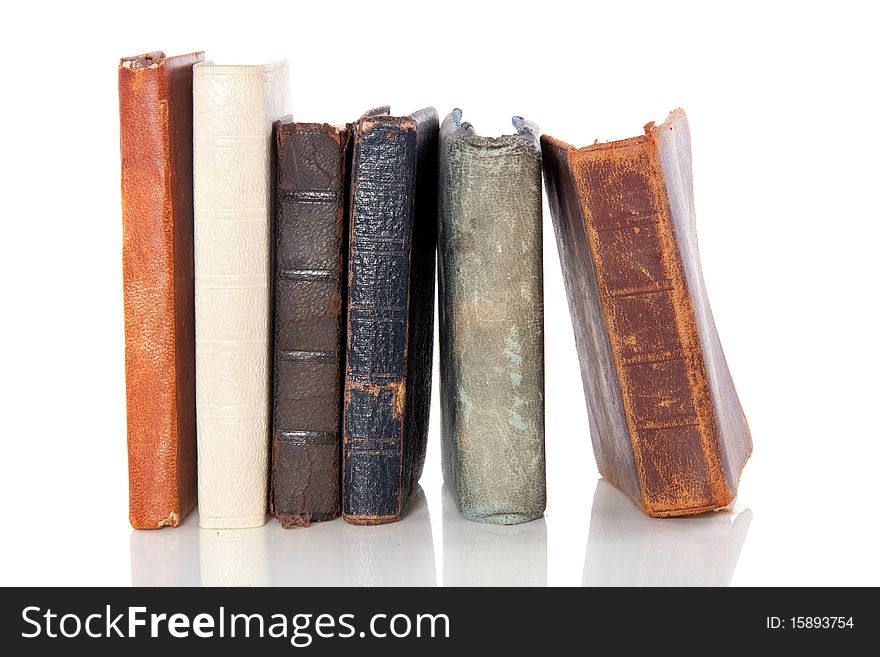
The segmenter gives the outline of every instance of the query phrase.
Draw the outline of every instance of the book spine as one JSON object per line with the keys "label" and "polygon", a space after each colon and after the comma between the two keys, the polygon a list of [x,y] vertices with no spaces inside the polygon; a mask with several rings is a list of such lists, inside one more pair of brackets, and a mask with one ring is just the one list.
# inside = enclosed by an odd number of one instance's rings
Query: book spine
{"label": "book spine", "polygon": [[441,132],[441,201],[439,249],[440,273],[441,389],[444,475],[465,518],[491,524],[517,524],[538,518],[545,508],[543,298],[541,159],[537,140],[530,134],[475,142],[450,116]]}
{"label": "book spine", "polygon": [[586,232],[586,224],[571,163],[572,147],[546,135],[541,138],[545,185],[572,322],[587,409],[591,440],[599,471],[640,505],[642,496],[626,420],[607,327],[602,313],[595,271]]}
{"label": "book spine", "polygon": [[197,418],[199,471],[200,525],[209,528],[255,527],[265,523],[267,509],[270,411],[271,243],[273,179],[273,124],[287,112],[287,64],[283,62],[265,66],[217,66],[207,63],[194,67],[194,141]]}
{"label": "book spine", "polygon": [[676,240],[689,238],[675,233],[655,138],[650,135],[578,152],[575,164],[585,201],[586,230],[596,275],[604,320],[608,330],[645,510],[652,516],[691,514],[725,505],[733,498],[724,479],[713,412],[691,297],[686,283]]}
{"label": "book spine", "polygon": [[416,125],[411,120],[388,117],[372,117],[359,120],[354,134],[351,197],[347,347],[344,407],[342,508],[345,520],[357,524],[378,524],[399,519],[404,500],[403,463],[410,270],[413,224],[417,143]]}
{"label": "book spine", "polygon": [[201,53],[169,58],[158,52],[122,60],[119,69],[120,131],[123,246],[122,250],[125,330],[127,430],[129,465],[129,514],[132,527],[146,529],[177,525],[196,504],[196,484],[192,238],[193,225],[191,144],[192,138],[192,65],[203,58]]}
{"label": "book spine", "polygon": [[344,240],[346,236],[345,192],[349,131],[328,125],[280,122],[277,127],[278,178],[275,262],[274,391],[271,505],[273,513],[285,527],[306,526],[313,520],[330,520],[339,514],[339,459],[341,439],[341,390]]}

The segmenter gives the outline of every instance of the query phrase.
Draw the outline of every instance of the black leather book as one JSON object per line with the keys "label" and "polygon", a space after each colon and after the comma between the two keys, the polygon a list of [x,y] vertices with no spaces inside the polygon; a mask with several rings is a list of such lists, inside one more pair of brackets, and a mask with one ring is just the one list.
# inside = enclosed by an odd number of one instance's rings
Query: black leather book
{"label": "black leather book", "polygon": [[347,348],[344,400],[342,509],[345,520],[357,524],[380,524],[397,520],[422,471],[427,436],[430,395],[437,208],[437,144],[439,124],[436,111],[431,107],[406,116],[375,115],[362,117],[354,128],[350,198],[349,268]]}

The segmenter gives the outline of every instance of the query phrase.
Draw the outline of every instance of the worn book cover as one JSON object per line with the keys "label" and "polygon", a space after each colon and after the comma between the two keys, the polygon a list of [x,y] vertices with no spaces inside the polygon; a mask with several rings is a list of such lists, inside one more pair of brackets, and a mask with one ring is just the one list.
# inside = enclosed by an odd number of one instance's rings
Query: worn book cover
{"label": "worn book cover", "polygon": [[195,348],[194,337],[192,125],[193,65],[203,59],[202,52],[170,57],[159,51],[121,59],[118,70],[120,121],[122,222],[123,234],[122,258],[125,328],[126,406],[129,480],[129,517],[133,528],[147,529],[178,525],[196,503]]}
{"label": "worn book cover", "polygon": [[675,110],[662,125],[647,124],[644,136],[577,149],[549,136],[542,137],[546,183],[573,323],[590,419],[591,436],[600,472],[651,516],[679,516],[725,507],[735,498],[739,477],[752,448],[751,436],[718,337],[703,280],[696,238],[689,126],[683,110]]}
{"label": "worn book cover", "polygon": [[376,115],[362,117],[354,128],[352,166],[348,279],[347,349],[344,400],[342,511],[346,520],[356,524],[378,524],[398,520],[407,499],[422,473],[427,435],[430,394],[437,215],[436,190],[438,116],[431,107],[407,116]]}
{"label": "worn book cover", "polygon": [[343,338],[344,246],[347,235],[346,182],[351,131],[344,127],[284,120],[276,125],[277,159],[277,178],[275,248],[274,384],[272,469],[270,503],[272,513],[285,526],[307,526],[312,520],[330,520],[339,514],[341,422],[341,377]]}
{"label": "worn book cover", "polygon": [[444,120],[440,135],[439,312],[443,474],[446,482],[463,516],[473,521],[497,524],[516,524],[540,517],[545,507],[544,408],[544,348],[541,155],[536,125],[514,116],[515,134],[483,138],[456,110]]}

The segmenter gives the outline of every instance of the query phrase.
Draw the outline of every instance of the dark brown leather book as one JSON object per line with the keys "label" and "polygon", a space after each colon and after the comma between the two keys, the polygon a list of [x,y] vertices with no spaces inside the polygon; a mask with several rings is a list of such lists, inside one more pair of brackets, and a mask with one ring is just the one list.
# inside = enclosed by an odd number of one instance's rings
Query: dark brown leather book
{"label": "dark brown leather book", "polygon": [[344,402],[342,509],[345,520],[357,524],[379,524],[399,520],[403,506],[422,474],[427,436],[430,395],[437,218],[437,164],[438,116],[431,107],[408,116],[377,115],[361,118],[353,132],[346,372]]}
{"label": "dark brown leather book", "polygon": [[341,382],[343,355],[344,244],[347,236],[346,179],[350,130],[325,124],[291,122],[285,119],[277,124],[277,220],[275,236],[274,394],[271,493],[271,511],[284,527],[306,526],[313,520],[330,520],[339,514],[339,454],[341,442]]}
{"label": "dark brown leather book", "polygon": [[725,507],[734,499],[741,471],[752,450],[750,433],[723,354],[703,282],[696,240],[689,127],[683,110],[675,110],[661,126],[648,125],[643,136],[577,149],[551,137],[542,137],[545,178],[574,328],[590,419],[592,441],[601,474],[617,486],[650,516],[679,516]]}
{"label": "dark brown leather book", "polygon": [[118,70],[120,113],[121,175],[127,424],[129,467],[129,511],[132,527],[145,529],[177,525],[196,504],[196,462],[193,259],[192,94],[193,65],[204,58],[203,52],[167,58],[160,51],[121,59]]}

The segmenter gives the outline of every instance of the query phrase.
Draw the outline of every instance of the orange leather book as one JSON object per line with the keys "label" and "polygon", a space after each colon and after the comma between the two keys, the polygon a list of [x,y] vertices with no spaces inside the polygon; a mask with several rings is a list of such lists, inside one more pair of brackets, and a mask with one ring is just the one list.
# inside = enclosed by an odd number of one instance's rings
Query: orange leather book
{"label": "orange leather book", "polygon": [[684,112],[676,109],[662,126],[647,125],[644,136],[577,149],[551,137],[542,137],[545,178],[572,317],[590,418],[591,437],[600,472],[652,516],[679,516],[725,507],[735,498],[740,474],[752,448],[750,433],[716,331],[703,280],[696,240],[689,127]]}
{"label": "orange leather book", "polygon": [[130,515],[131,526],[146,529],[177,525],[196,504],[196,464],[193,247],[192,126],[192,66],[204,58],[202,52],[167,58],[160,51],[121,59],[118,71],[122,175],[123,273],[125,324],[125,353]]}

